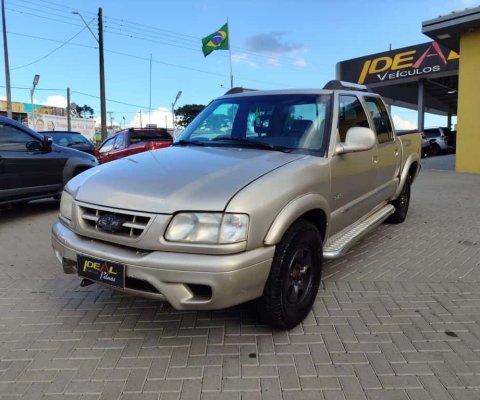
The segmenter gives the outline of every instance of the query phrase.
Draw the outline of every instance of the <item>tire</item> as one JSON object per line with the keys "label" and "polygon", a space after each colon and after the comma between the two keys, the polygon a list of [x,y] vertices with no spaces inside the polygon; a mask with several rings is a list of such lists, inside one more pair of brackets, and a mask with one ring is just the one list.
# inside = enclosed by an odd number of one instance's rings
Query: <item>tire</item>
{"label": "tire", "polygon": [[397,223],[395,224],[403,223],[405,220],[408,212],[410,200],[411,190],[411,176],[408,176],[406,180],[403,188],[401,193],[397,199],[390,203],[395,207],[395,212],[387,220],[388,223]]}
{"label": "tire", "polygon": [[430,155],[433,156],[438,156],[440,154],[441,150],[439,145],[438,144],[434,144],[431,146]]}
{"label": "tire", "polygon": [[310,311],[316,298],[320,284],[322,269],[323,248],[321,236],[317,227],[308,221],[300,219],[289,228],[277,246],[269,276],[262,296],[257,302],[257,310],[261,319],[272,327],[282,329],[291,329],[301,323],[306,317]]}

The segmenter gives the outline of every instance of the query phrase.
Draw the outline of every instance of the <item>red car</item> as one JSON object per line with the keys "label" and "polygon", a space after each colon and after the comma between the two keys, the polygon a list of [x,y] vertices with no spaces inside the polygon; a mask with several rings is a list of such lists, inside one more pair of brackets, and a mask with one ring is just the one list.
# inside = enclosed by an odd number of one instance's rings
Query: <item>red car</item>
{"label": "red car", "polygon": [[106,139],[101,145],[96,153],[100,163],[105,163],[135,154],[147,151],[168,147],[173,143],[173,138],[167,130],[162,128],[129,128],[118,132]]}

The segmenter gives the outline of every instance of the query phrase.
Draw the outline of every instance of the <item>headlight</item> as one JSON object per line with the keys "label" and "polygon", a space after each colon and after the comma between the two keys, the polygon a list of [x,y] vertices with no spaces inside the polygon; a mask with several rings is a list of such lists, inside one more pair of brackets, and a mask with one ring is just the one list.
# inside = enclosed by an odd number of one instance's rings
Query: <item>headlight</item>
{"label": "headlight", "polygon": [[224,244],[240,242],[247,239],[249,220],[248,215],[244,214],[201,213],[180,213],[175,216],[167,230],[165,237],[168,241],[213,244]]}
{"label": "headlight", "polygon": [[65,218],[69,220],[72,220],[73,200],[73,198],[68,192],[64,191],[63,192],[61,197],[60,208],[60,214]]}

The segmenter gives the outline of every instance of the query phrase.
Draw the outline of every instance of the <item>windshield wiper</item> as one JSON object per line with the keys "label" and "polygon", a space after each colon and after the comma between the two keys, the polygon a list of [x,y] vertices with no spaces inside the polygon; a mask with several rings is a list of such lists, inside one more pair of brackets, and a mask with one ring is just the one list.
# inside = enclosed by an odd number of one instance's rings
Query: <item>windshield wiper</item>
{"label": "windshield wiper", "polygon": [[173,143],[171,146],[184,145],[188,145],[190,144],[200,146],[205,146],[205,143],[199,141],[195,141],[185,140],[183,139]]}
{"label": "windshield wiper", "polygon": [[280,146],[276,146],[271,144],[266,143],[248,139],[236,137],[217,137],[210,140],[215,141],[219,141],[223,140],[228,141],[234,141],[242,143],[250,144],[260,148],[287,153],[291,152],[291,149],[284,147]]}

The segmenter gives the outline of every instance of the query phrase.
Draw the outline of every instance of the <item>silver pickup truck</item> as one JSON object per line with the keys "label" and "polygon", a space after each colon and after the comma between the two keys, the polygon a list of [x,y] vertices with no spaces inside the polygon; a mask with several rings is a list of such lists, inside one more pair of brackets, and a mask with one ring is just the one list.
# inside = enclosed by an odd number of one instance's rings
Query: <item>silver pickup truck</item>
{"label": "silver pickup truck", "polygon": [[300,323],[310,311],[319,289],[323,260],[341,257],[354,243],[385,220],[400,224],[405,220],[409,205],[411,185],[420,171],[421,137],[418,132],[396,135],[389,113],[381,97],[362,86],[332,80],[321,90],[252,91],[226,95],[211,102],[182,133],[169,148],[143,153],[96,167],[77,176],[66,185],[60,204],[59,220],[52,228],[53,249],[65,273],[80,275],[82,287],[94,282],[129,294],[167,301],[177,310],[206,310],[226,308],[255,299],[259,317],[272,326],[289,329]]}

